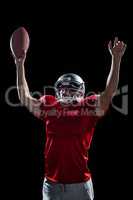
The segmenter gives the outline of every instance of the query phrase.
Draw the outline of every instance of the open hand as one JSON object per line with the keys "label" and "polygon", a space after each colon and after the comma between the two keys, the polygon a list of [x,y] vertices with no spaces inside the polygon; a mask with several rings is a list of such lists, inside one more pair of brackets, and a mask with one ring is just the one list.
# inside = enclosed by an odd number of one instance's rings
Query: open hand
{"label": "open hand", "polygon": [[120,58],[124,55],[126,48],[127,45],[122,41],[119,41],[117,36],[116,38],[115,36],[114,42],[113,46],[111,40],[108,45],[108,48],[111,55],[117,58]]}

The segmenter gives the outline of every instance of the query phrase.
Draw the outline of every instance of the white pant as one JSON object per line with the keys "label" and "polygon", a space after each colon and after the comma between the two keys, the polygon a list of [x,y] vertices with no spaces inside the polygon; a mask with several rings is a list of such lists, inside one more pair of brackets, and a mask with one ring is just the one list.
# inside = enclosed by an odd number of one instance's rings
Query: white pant
{"label": "white pant", "polygon": [[45,178],[44,180],[43,189],[43,200],[93,200],[94,198],[94,194],[92,180],[90,179],[89,181],[81,183],[70,184],[66,184],[54,183],[50,181]]}

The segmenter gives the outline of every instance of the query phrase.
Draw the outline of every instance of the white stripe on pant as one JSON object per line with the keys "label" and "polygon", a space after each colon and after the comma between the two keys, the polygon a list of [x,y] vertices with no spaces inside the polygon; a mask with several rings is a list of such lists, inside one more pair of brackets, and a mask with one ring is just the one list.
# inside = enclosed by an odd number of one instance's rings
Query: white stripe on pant
{"label": "white stripe on pant", "polygon": [[67,184],[54,183],[50,181],[45,178],[44,180],[43,187],[43,200],[93,200],[94,198],[94,194],[92,180],[90,179],[89,181],[81,183]]}

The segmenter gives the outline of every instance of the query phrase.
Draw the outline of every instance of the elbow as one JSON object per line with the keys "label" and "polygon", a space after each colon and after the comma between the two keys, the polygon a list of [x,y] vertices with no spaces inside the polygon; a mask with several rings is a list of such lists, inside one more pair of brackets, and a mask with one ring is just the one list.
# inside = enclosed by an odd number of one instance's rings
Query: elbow
{"label": "elbow", "polygon": [[112,101],[113,96],[112,95],[112,94],[107,92],[106,90],[106,92],[104,91],[100,96],[100,107],[103,114],[104,116],[106,112],[107,113],[108,110]]}

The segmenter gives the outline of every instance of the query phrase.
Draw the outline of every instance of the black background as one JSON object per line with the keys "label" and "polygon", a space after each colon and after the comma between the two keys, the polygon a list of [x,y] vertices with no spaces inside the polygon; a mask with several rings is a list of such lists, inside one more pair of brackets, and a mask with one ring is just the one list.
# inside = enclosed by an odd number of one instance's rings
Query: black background
{"label": "black background", "polygon": [[[68,19],[69,13],[67,13],[65,18],[55,15],[50,19],[51,14],[41,17],[34,13],[34,15],[25,16],[17,13],[14,18],[9,15],[5,22],[1,22],[0,40],[1,70],[1,80],[2,118],[1,123],[3,127],[1,132],[2,140],[2,162],[4,179],[2,179],[2,186],[7,189],[4,194],[6,198],[40,200],[41,198],[41,190],[43,178],[43,149],[45,141],[45,129],[41,121],[35,118],[28,112],[26,108],[18,107],[19,108],[10,107],[5,101],[5,94],[8,88],[16,85],[16,75],[15,66],[10,51],[9,43],[12,32],[20,26],[24,26],[29,32],[31,41],[25,65],[26,71],[26,77],[31,91],[38,91],[43,92],[43,85],[53,85],[57,78],[64,73],[71,72],[79,74],[86,81],[86,90],[98,92],[104,89],[111,62],[111,58],[107,48],[107,42],[117,36],[127,44],[127,50],[123,58],[121,66],[119,88],[128,84],[128,69],[130,65],[130,52],[132,40],[131,33],[127,26],[127,21],[118,17],[117,20],[109,20],[105,21],[106,15],[101,19],[99,18],[100,14],[94,20],[95,12],[90,17],[87,15],[80,18],[81,14],[79,10],[72,18]],[[95,200],[119,199],[121,194],[124,200],[126,196],[124,189],[126,185],[127,175],[127,158],[126,147],[128,131],[128,116],[120,113],[111,106],[106,116],[98,123],[92,143],[90,154],[91,159],[90,168],[92,172],[95,194]],[[17,93],[15,89],[11,94],[10,98],[14,101],[18,102]],[[115,103],[121,108],[121,99],[117,98]]]}

